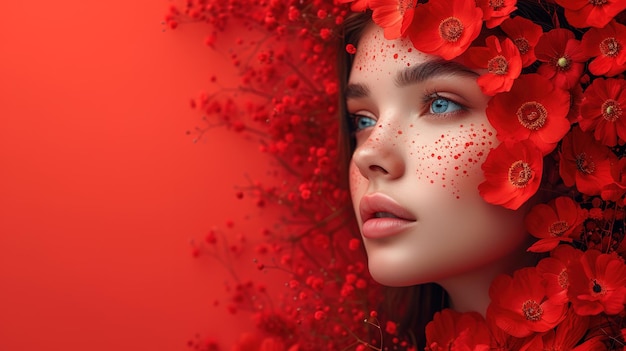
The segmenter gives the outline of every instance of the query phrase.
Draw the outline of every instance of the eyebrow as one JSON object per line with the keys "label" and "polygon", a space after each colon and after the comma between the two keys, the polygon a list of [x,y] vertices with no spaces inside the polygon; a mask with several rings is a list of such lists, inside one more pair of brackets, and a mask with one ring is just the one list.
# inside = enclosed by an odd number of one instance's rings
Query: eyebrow
{"label": "eyebrow", "polygon": [[[395,82],[395,86],[402,87],[420,83],[439,76],[452,75],[459,75],[473,78],[480,75],[465,66],[457,62],[441,60],[431,60],[401,71],[396,75]],[[367,85],[359,83],[354,84],[348,84],[345,89],[344,93],[345,99],[355,99],[365,97],[369,95],[369,89]]]}

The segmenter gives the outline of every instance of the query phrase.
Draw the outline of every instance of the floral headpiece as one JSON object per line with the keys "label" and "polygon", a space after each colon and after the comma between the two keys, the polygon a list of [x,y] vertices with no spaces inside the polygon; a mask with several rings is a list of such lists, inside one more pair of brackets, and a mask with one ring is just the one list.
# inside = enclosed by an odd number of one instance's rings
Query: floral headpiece
{"label": "floral headpiece", "polygon": [[[491,303],[485,319],[476,313],[459,313],[444,308],[426,328],[426,349],[511,350],[623,350],[626,336],[626,277],[624,228],[626,183],[626,79],[626,0],[534,0],[535,11],[544,11],[553,29],[546,30],[519,11],[515,0],[430,0],[424,3],[413,0],[258,1],[187,0],[183,10],[172,6],[165,20],[173,28],[186,19],[208,22],[213,29],[205,42],[213,48],[231,21],[264,34],[254,41],[236,40],[240,46],[230,51],[234,66],[241,69],[242,86],[234,90],[223,89],[214,95],[202,95],[191,104],[205,113],[208,127],[196,129],[201,135],[217,124],[250,136],[260,135],[261,150],[275,156],[286,174],[296,181],[267,186],[255,181],[236,195],[252,197],[261,208],[275,203],[290,209],[291,217],[282,221],[278,229],[265,230],[267,241],[258,245],[258,269],[266,271],[272,267],[291,272],[285,287],[290,292],[279,295],[280,311],[256,306],[252,309],[259,322],[259,332],[236,347],[240,350],[355,350],[411,349],[412,344],[398,333],[399,327],[393,320],[377,323],[378,289],[366,273],[361,244],[346,223],[351,217],[346,192],[336,171],[337,96],[338,92],[334,43],[342,36],[341,24],[349,14],[348,7],[355,12],[371,11],[372,21],[383,28],[386,39],[408,37],[418,50],[487,71],[477,81],[483,92],[492,97],[485,112],[501,143],[490,152],[482,167],[486,180],[478,188],[485,202],[517,210],[542,187],[554,194],[552,201],[532,207],[525,221],[527,231],[538,239],[528,250],[547,255],[535,266],[496,278],[490,290]],[[262,289],[254,282],[237,284],[229,310],[242,309],[243,301],[256,300]],[[204,245],[194,245],[194,252],[218,256],[219,232],[226,243],[228,230],[211,229]],[[197,349],[217,349],[217,343],[190,343]],[[225,245],[227,256],[242,250],[238,245]],[[349,43],[345,50],[353,55],[359,48]],[[254,99],[241,102],[242,94],[252,94]],[[382,346],[379,335],[384,336],[387,346]],[[545,161],[555,167],[543,167]]]}

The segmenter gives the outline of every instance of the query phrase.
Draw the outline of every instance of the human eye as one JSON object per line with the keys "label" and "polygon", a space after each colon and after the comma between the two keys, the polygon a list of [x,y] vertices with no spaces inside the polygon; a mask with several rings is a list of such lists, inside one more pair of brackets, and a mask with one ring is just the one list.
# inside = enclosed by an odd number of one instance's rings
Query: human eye
{"label": "human eye", "polygon": [[441,96],[437,93],[433,94],[429,94],[425,100],[429,108],[428,113],[434,115],[447,115],[457,113],[466,109],[464,106],[456,102],[451,99]]}
{"label": "human eye", "polygon": [[352,129],[353,132],[358,132],[368,128],[376,125],[377,120],[373,117],[362,114],[350,114]]}

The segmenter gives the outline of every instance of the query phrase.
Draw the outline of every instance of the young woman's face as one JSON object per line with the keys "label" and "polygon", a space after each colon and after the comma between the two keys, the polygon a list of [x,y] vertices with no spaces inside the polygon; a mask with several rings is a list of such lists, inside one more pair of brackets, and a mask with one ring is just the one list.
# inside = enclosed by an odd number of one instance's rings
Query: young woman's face
{"label": "young woman's face", "polygon": [[482,94],[476,82],[477,73],[455,62],[444,61],[416,50],[408,39],[389,41],[384,38],[382,28],[369,24],[359,42],[345,94],[349,115],[354,120],[356,144],[350,166],[350,188],[355,211],[368,255],[370,271],[375,279],[384,285],[403,286],[429,282],[441,282],[500,264],[519,251],[528,236],[523,230],[523,211],[515,212],[485,203],[478,193],[478,185],[484,180],[481,166],[491,148],[498,146],[495,132],[488,122],[485,112],[489,97]]}

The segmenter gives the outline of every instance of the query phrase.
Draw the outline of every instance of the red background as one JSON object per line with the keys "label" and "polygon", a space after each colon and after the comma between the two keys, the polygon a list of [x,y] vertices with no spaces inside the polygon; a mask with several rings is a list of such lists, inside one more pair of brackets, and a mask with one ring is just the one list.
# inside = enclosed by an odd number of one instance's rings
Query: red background
{"label": "red background", "polygon": [[190,109],[187,101],[208,86],[210,72],[220,70],[218,57],[203,45],[205,27],[197,24],[185,25],[173,32],[160,24],[170,0],[47,1],[41,0],[21,1],[3,1],[0,25],[0,351],[39,350],[186,350],[186,342],[198,331],[233,339],[242,329],[236,320],[211,305],[214,299],[223,297],[224,270],[207,260],[191,258],[189,239],[201,239],[210,227],[249,210],[234,198],[233,185],[246,182],[244,175],[262,167],[263,159],[254,154],[256,146],[218,129],[195,145],[185,132],[200,124],[200,114]]}

